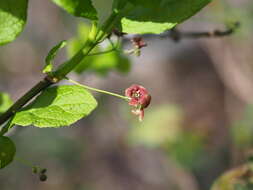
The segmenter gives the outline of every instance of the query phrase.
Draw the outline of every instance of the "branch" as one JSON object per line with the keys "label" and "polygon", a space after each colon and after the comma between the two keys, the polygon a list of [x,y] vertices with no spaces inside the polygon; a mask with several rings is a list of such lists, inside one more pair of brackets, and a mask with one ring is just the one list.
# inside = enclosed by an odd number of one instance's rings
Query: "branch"
{"label": "branch", "polygon": [[11,117],[20,109],[29,101],[34,97],[40,92],[48,87],[54,83],[52,82],[46,78],[43,79],[43,80],[38,83],[31,89],[26,93],[19,99],[4,113],[0,115],[0,125],[4,124],[7,120]]}
{"label": "branch", "polygon": [[184,38],[192,39],[201,38],[216,38],[228,36],[232,34],[240,27],[240,23],[238,22],[237,22],[232,25],[232,26],[226,28],[228,29],[221,31],[223,30],[218,30],[202,32],[184,32],[180,31],[176,28],[173,29],[169,31],[169,34],[165,35],[170,38],[174,41],[177,42],[183,39]]}
{"label": "branch", "polygon": [[68,61],[61,65],[56,71],[52,73],[52,76],[47,76],[33,87],[19,99],[4,113],[0,115],[0,126],[3,124],[25,105],[33,98],[37,95],[43,90],[47,88],[53,84],[58,82],[63,79],[66,75],[74,69],[76,65],[78,65],[89,53],[95,46],[97,42],[96,41],[92,42],[91,41],[87,41],[83,48],[80,49],[79,52]]}
{"label": "branch", "polygon": [[[100,30],[97,29],[97,24],[95,21],[93,24],[92,29],[89,35],[88,39],[84,45],[71,59],[59,66],[56,71],[52,72],[50,76],[48,76],[43,79],[32,88],[19,99],[4,113],[0,115],[0,126],[10,119],[10,118],[33,98],[38,95],[41,91],[47,88],[53,84],[58,82],[66,77],[66,75],[74,69],[91,51],[100,41],[105,39],[109,32],[110,33],[113,28],[113,23],[114,25],[118,18],[119,19],[120,14],[116,13],[118,12],[113,12],[106,22],[102,25]],[[8,131],[4,131],[5,134]]]}

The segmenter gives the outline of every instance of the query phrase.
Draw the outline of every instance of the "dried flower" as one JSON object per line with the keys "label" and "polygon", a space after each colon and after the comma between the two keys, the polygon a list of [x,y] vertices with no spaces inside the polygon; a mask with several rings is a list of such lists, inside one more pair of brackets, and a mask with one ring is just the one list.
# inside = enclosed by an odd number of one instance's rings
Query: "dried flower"
{"label": "dried flower", "polygon": [[140,49],[147,46],[147,45],[146,41],[145,43],[142,37],[133,37],[135,38],[131,38],[133,39],[131,40],[134,46],[138,49]]}
{"label": "dried flower", "polygon": [[139,120],[142,121],[144,117],[144,108],[147,108],[150,103],[151,99],[151,97],[146,89],[142,86],[135,84],[134,84],[125,90],[125,95],[130,98],[129,103],[129,105],[136,107],[134,108],[136,109],[132,110],[132,113],[139,116]]}

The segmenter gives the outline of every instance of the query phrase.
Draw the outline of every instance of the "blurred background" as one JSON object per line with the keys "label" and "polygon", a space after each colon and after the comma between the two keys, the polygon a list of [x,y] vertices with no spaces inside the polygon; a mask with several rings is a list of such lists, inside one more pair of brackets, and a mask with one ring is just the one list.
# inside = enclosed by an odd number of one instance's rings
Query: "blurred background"
{"label": "blurred background", "polygon": [[[252,52],[253,42],[252,34],[253,24],[253,2],[249,0],[215,0],[195,16],[176,28],[181,31],[212,31],[216,29],[224,30],[229,22],[239,21],[241,26],[234,34],[221,38],[181,39],[178,43],[165,35],[159,36],[148,35],[143,37],[148,46],[142,49],[141,56],[109,55],[97,56],[88,60],[92,66],[78,69],[68,76],[84,84],[123,94],[125,89],[135,82],[146,87],[152,96],[151,104],[142,123],[134,116],[126,102],[101,94],[95,94],[99,104],[97,109],[88,117],[83,119],[72,126],[59,129],[42,129],[31,127],[25,128],[17,127],[9,134],[17,146],[17,160],[0,172],[0,190],[23,190],[27,189],[46,190],[179,190],[208,190],[216,179],[226,171],[245,163],[250,154],[253,143],[253,56]],[[47,53],[55,44],[64,39],[71,39],[70,46],[57,57],[58,64],[67,59],[84,39],[87,25],[83,19],[77,19],[67,14],[49,1],[30,0],[28,22],[25,30],[16,41],[0,48],[0,91],[9,93],[14,101],[43,77],[41,73]],[[28,165],[37,165],[47,168],[48,181],[41,182]],[[110,8],[107,1],[96,0],[94,5],[103,11],[100,17],[105,17]],[[124,50],[131,48],[130,39],[125,39],[122,46]]]}

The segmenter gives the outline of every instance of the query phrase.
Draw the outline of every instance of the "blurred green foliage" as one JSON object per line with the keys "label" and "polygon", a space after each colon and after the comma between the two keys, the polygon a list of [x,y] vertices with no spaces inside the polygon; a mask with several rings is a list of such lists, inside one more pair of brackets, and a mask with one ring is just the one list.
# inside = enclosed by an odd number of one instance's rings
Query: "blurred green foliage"
{"label": "blurred green foliage", "polygon": [[[120,46],[114,51],[97,55],[92,55],[87,57],[76,67],[75,72],[79,73],[80,74],[84,72],[85,71],[90,71],[100,75],[103,76],[107,75],[109,72],[115,70],[121,73],[126,73],[130,71],[130,61],[128,57],[122,54]],[[72,57],[83,45],[87,39],[90,28],[90,25],[86,24],[82,22],[78,26],[78,36],[70,40],[69,44],[67,47],[67,52],[69,57]],[[96,46],[92,51],[91,54],[95,54],[104,52],[114,48],[110,43]],[[107,46],[103,48],[103,45]]]}
{"label": "blurred green foliage", "polygon": [[205,165],[206,161],[205,155],[204,138],[200,135],[192,132],[188,132],[186,131],[182,133],[181,133],[176,142],[169,144],[168,142],[166,149],[170,157],[180,164],[184,167],[190,169],[200,169]]}
{"label": "blurred green foliage", "polygon": [[252,169],[249,164],[245,164],[245,165],[235,168],[227,172],[226,172],[215,181],[211,189],[212,190],[252,190],[253,188],[253,176]]}
{"label": "blurred green foliage", "polygon": [[204,137],[200,134],[190,130],[189,131],[182,128],[184,118],[184,114],[178,106],[167,104],[168,105],[163,105],[152,108],[148,111],[143,122],[139,123],[135,122],[129,133],[128,139],[130,144],[135,145],[141,145],[152,148],[161,148],[166,151],[169,157],[173,159],[180,164],[180,165],[189,169],[197,169],[202,167],[202,163],[205,164],[205,161],[203,161],[204,155]]}
{"label": "blurred green foliage", "polygon": [[0,114],[4,112],[12,105],[12,101],[7,93],[1,93],[0,91]]}
{"label": "blurred green foliage", "polygon": [[177,106],[171,105],[164,105],[151,108],[147,111],[143,122],[134,122],[133,126],[130,130],[129,135],[129,142],[132,144],[141,144],[150,147],[159,147],[163,146],[168,143],[175,143],[179,137],[182,132],[181,125],[183,115],[182,115],[181,111]]}
{"label": "blurred green foliage", "polygon": [[233,140],[234,143],[239,147],[243,148],[251,147],[253,144],[253,116],[252,118],[253,112],[253,105],[248,105],[243,115],[243,117],[241,120],[235,121],[231,127],[231,132]]}

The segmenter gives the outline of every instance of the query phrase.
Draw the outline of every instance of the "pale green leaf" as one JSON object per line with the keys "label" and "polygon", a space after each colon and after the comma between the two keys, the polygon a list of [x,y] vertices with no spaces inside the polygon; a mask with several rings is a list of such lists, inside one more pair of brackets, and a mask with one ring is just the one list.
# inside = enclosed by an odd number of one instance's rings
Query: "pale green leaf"
{"label": "pale green leaf", "polygon": [[94,20],[97,20],[97,12],[96,10],[92,4],[91,0],[52,0],[53,2],[65,10],[69,13],[75,16],[80,17],[86,18]]}
{"label": "pale green leaf", "polygon": [[16,148],[15,145],[10,138],[4,136],[0,136],[0,169],[4,168],[5,167],[13,161],[16,152]]}
{"label": "pale green leaf", "polygon": [[151,33],[158,34],[172,28],[176,25],[182,22],[195,14],[210,2],[212,0],[159,0],[155,1],[151,0],[127,0],[132,3],[132,8],[128,12],[121,20],[120,26],[123,32],[140,34]]}
{"label": "pale green leaf", "polygon": [[1,0],[0,3],[0,45],[2,45],[10,42],[16,39],[16,38],[23,30],[27,17],[27,12],[28,0]]}
{"label": "pale green leaf", "polygon": [[63,41],[60,42],[50,50],[45,60],[46,64],[44,68],[43,69],[43,73],[48,73],[52,71],[53,69],[53,60],[57,54],[59,50],[65,47],[67,43],[64,39]]}
{"label": "pale green leaf", "polygon": [[83,88],[79,86],[74,85],[70,86],[66,84],[65,86],[53,87],[47,89],[40,94],[32,103],[22,110],[17,113],[14,117],[12,123],[18,125],[23,126],[27,126],[32,125],[38,127],[59,127],[66,126],[70,125],[84,117],[90,114],[96,107],[97,103],[93,96],[89,92]]}
{"label": "pale green leaf", "polygon": [[9,96],[8,94],[4,93],[0,93],[0,114],[4,112],[12,105],[12,101]]}
{"label": "pale green leaf", "polygon": [[143,22],[132,20],[125,18],[124,17],[121,21],[121,23],[122,31],[126,33],[133,34],[144,34],[146,33],[159,34],[167,30],[172,28],[178,24],[176,23],[159,23],[148,21]]}

